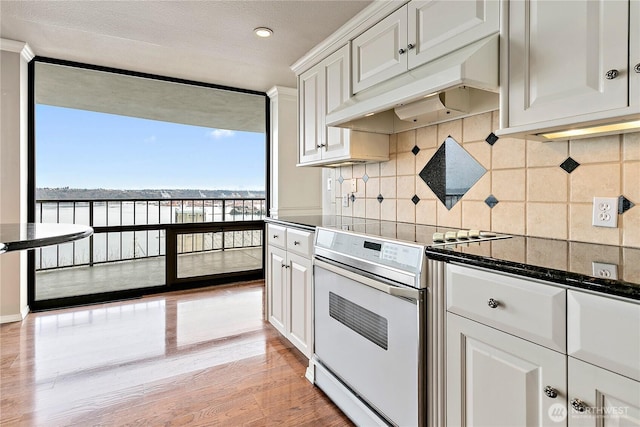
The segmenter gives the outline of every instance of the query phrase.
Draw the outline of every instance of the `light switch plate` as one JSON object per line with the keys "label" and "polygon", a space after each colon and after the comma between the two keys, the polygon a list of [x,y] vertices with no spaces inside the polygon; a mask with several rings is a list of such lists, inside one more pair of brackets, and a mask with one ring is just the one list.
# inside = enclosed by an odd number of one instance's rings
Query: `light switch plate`
{"label": "light switch plate", "polygon": [[344,207],[348,207],[349,205],[349,195],[347,194],[342,196],[342,206]]}
{"label": "light switch plate", "polygon": [[357,191],[357,180],[358,179],[355,178],[351,179],[351,191],[352,193],[356,193]]}

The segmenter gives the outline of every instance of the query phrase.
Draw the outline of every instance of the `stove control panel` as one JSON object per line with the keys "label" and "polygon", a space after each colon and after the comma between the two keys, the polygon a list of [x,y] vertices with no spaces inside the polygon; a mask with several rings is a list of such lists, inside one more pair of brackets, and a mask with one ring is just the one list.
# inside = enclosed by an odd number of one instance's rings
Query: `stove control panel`
{"label": "stove control panel", "polygon": [[323,248],[352,259],[360,260],[375,264],[379,264],[414,273],[421,270],[424,259],[424,245],[391,241],[350,232],[330,230],[319,228],[316,233],[316,247]]}

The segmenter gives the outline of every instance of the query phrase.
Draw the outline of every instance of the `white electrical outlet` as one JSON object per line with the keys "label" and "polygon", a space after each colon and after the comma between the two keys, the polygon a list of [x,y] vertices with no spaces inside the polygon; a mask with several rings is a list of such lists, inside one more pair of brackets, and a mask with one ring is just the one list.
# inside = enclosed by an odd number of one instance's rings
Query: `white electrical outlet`
{"label": "white electrical outlet", "polygon": [[593,226],[615,228],[617,227],[618,211],[618,198],[594,197],[593,202],[593,213],[592,222]]}
{"label": "white electrical outlet", "polygon": [[332,188],[332,178],[327,178],[327,191],[330,192],[331,192]]}
{"label": "white electrical outlet", "polygon": [[353,178],[355,179],[351,179],[351,191],[352,193],[356,193],[357,191],[357,179]]}
{"label": "white electrical outlet", "polygon": [[592,262],[593,276],[597,277],[610,279],[617,280],[618,278],[617,269],[617,265],[613,264],[597,262]]}
{"label": "white electrical outlet", "polygon": [[342,206],[344,207],[348,207],[349,205],[349,195],[347,194],[342,196]]}

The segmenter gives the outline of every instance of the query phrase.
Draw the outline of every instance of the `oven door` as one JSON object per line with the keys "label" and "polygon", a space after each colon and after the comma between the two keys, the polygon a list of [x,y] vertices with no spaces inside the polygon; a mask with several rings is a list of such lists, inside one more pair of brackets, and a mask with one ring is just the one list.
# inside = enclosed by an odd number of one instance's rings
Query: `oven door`
{"label": "oven door", "polygon": [[423,424],[423,416],[419,414],[421,407],[425,408],[423,392],[425,386],[424,369],[419,365],[423,357],[422,337],[423,331],[424,291],[406,287],[390,285],[382,281],[373,279],[336,265],[316,258],[314,274],[315,354],[317,361],[375,410],[394,424],[402,426],[415,426]]}

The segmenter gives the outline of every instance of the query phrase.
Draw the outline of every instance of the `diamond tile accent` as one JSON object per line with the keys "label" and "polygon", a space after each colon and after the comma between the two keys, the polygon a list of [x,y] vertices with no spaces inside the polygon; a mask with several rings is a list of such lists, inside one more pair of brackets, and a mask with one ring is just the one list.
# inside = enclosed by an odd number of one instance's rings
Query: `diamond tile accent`
{"label": "diamond tile accent", "polygon": [[569,157],[559,166],[568,173],[572,173],[580,164],[576,161],[570,157]]}
{"label": "diamond tile accent", "polygon": [[381,204],[384,199],[382,195],[380,193],[377,197],[377,201]]}
{"label": "diamond tile accent", "polygon": [[435,194],[449,211],[477,181],[486,173],[486,169],[458,143],[455,139],[448,137],[420,172],[419,176]]}
{"label": "diamond tile accent", "polygon": [[337,179],[340,184],[342,184],[344,182],[344,178],[341,176],[339,176],[338,179]]}
{"label": "diamond tile accent", "polygon": [[618,197],[618,212],[619,214],[623,214],[628,210],[635,206],[635,204],[622,195]]}
{"label": "diamond tile accent", "polygon": [[369,176],[365,173],[362,178],[362,179],[365,183],[369,180]]}
{"label": "diamond tile accent", "polygon": [[492,145],[496,144],[494,143],[500,138],[492,132],[487,136],[488,137],[484,140],[489,144]]}
{"label": "diamond tile accent", "polygon": [[416,195],[414,195],[411,200],[415,204],[413,205],[417,205],[420,200],[420,198]]}
{"label": "diamond tile accent", "polygon": [[415,145],[412,150],[411,150],[414,155],[416,155],[420,152],[420,148],[416,145]]}
{"label": "diamond tile accent", "polygon": [[490,195],[485,199],[485,203],[491,208],[495,207],[499,202],[497,198],[494,197],[496,196]]}
{"label": "diamond tile accent", "polygon": [[353,194],[351,194],[350,199],[352,203],[355,202],[356,198],[357,197]]}

